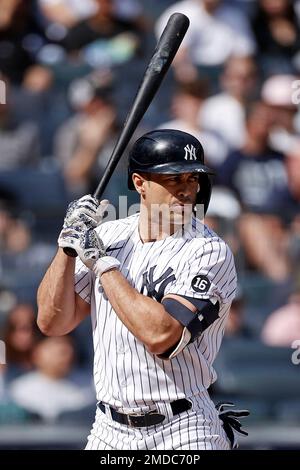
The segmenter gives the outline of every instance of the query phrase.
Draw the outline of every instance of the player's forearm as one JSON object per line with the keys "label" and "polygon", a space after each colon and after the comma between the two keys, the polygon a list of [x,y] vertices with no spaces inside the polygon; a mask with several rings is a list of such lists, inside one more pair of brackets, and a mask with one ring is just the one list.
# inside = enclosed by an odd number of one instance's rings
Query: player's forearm
{"label": "player's forearm", "polygon": [[62,249],[59,249],[55,257],[47,271],[39,287],[37,296],[38,304],[38,326],[44,334],[57,336],[65,334],[73,329],[75,322],[75,303],[74,280],[75,259],[69,257],[64,254]]}
{"label": "player's forearm", "polygon": [[103,273],[101,277],[101,282],[105,292],[113,308],[122,322],[136,338],[145,344],[149,351],[155,354],[161,354],[170,348],[180,339],[182,332],[182,326],[168,314],[162,305],[154,300],[141,294],[133,288],[119,271],[114,270]]}

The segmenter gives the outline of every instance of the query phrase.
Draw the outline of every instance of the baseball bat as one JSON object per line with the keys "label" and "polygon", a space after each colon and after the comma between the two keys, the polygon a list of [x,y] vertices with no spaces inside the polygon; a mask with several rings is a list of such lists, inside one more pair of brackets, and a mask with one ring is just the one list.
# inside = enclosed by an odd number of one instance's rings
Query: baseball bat
{"label": "baseball bat", "polygon": [[[125,121],[124,126],[118,139],[104,173],[94,193],[94,197],[98,199],[101,197],[121,157],[133,134],[138,125],[149,106],[173,60],[189,26],[189,18],[180,13],[173,13],[170,17],[166,26],[160,37],[153,54],[147,67],[131,108]],[[64,248],[64,252],[69,256],[76,257],[77,255],[76,251],[71,248]]]}

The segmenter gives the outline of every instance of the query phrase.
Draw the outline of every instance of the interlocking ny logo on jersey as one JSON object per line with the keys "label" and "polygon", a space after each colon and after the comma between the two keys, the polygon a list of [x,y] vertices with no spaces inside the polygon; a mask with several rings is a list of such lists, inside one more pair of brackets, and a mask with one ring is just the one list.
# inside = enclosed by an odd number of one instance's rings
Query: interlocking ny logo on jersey
{"label": "interlocking ny logo on jersey", "polygon": [[[144,295],[144,291],[146,288],[147,296],[155,299],[159,302],[163,299],[165,289],[169,283],[176,279],[175,275],[170,273],[173,273],[173,269],[169,267],[158,279],[154,280],[153,276],[156,266],[152,266],[147,272],[143,273],[143,282],[142,287],[140,293]],[[154,288],[159,284],[158,291]]]}
{"label": "interlocking ny logo on jersey", "polygon": [[185,152],[185,157],[184,155],[185,160],[197,160],[196,153],[196,149],[192,144],[190,145],[187,144],[184,148]]}

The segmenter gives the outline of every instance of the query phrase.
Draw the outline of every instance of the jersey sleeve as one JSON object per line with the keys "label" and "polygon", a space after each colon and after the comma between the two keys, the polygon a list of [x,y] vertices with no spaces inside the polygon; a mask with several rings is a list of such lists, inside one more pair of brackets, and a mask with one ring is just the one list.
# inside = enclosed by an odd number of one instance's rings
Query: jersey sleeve
{"label": "jersey sleeve", "polygon": [[231,303],[235,295],[237,281],[234,261],[232,253],[230,249],[225,242],[217,240],[211,240],[198,250],[196,249],[192,258],[187,260],[173,282],[169,285],[164,294],[171,293],[194,298],[205,299],[222,303]]}
{"label": "jersey sleeve", "polygon": [[85,301],[90,304],[91,302],[92,280],[92,271],[83,264],[79,257],[77,257],[75,267],[74,284],[75,292]]}

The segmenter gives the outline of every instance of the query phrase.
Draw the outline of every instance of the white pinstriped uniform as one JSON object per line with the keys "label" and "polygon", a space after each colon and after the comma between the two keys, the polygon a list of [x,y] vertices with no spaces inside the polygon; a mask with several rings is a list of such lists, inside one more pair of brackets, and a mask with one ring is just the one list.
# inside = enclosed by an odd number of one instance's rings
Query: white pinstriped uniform
{"label": "white pinstriped uniform", "polygon": [[[105,223],[96,229],[110,255],[118,258],[121,263],[120,270],[134,288],[146,295],[154,291],[161,296],[171,293],[216,301],[220,304],[219,317],[197,339],[171,360],[163,360],[148,352],[143,344],[135,338],[117,317],[93,273],[77,258],[75,274],[75,290],[85,300],[91,304],[94,350],[94,376],[97,399],[124,413],[145,412],[155,408],[167,417],[163,423],[145,428],[134,428],[119,424],[98,409],[94,425],[88,440],[87,449],[228,449],[229,445],[214,406],[206,390],[217,378],[212,365],[220,346],[228,313],[236,288],[236,273],[232,254],[226,243],[193,216],[183,235],[175,234],[159,241],[143,243],[140,239],[138,231],[138,214],[119,220]],[[193,403],[193,408],[174,417],[169,403],[180,398],[189,398]],[[203,278],[210,282],[200,285]],[[199,288],[193,289],[192,284]]]}

